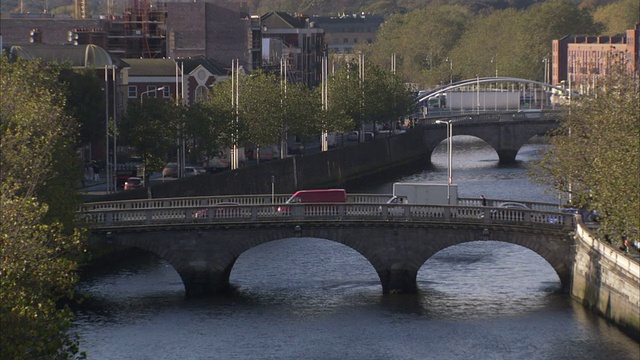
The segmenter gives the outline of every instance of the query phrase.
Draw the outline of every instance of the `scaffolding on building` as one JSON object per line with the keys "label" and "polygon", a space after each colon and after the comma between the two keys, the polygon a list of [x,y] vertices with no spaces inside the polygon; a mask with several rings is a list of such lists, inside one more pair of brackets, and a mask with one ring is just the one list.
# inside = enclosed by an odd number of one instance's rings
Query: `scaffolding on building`
{"label": "scaffolding on building", "polygon": [[129,0],[121,18],[113,18],[110,22],[111,27],[108,32],[109,51],[114,54],[122,58],[161,58],[165,57],[166,51],[166,11],[164,2],[156,4],[151,0]]}

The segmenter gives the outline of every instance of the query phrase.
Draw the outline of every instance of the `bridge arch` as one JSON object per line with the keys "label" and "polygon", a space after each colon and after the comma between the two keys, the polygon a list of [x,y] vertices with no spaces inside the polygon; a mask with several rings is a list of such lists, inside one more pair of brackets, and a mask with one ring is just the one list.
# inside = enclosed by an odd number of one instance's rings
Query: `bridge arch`
{"label": "bridge arch", "polygon": [[[452,124],[451,129],[454,137],[461,135],[466,135],[481,139],[493,148],[498,155],[500,164],[513,163],[519,150],[535,136],[542,135],[558,127],[556,119],[549,120],[529,119],[513,120],[513,114],[492,115],[488,114],[482,115],[452,117],[448,119]],[[448,138],[447,125],[431,123],[424,126],[423,142],[426,147],[426,155],[430,160],[435,148]],[[508,117],[510,121],[503,121]]]}
{"label": "bridge arch", "polygon": [[483,240],[499,241],[523,246],[535,252],[548,262],[558,275],[564,291],[568,291],[571,271],[571,240],[565,231],[542,229],[535,231],[525,231],[517,226],[453,223],[411,223],[401,224],[386,221],[326,222],[303,221],[293,224],[255,224],[251,227],[226,225],[185,229],[169,228],[156,228],[149,231],[127,231],[110,234],[110,241],[120,245],[136,247],[152,252],[172,265],[181,277],[188,297],[208,295],[227,290],[230,286],[229,280],[232,269],[240,255],[250,249],[267,242],[290,238],[318,238],[336,242],[347,246],[361,254],[372,265],[379,277],[384,293],[413,293],[417,291],[416,277],[419,270],[428,259],[442,249],[462,243]]}

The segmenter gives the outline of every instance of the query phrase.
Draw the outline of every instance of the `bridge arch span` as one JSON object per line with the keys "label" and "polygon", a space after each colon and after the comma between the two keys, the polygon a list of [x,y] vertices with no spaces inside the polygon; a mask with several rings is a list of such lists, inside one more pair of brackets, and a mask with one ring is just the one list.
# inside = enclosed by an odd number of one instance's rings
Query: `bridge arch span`
{"label": "bridge arch span", "polygon": [[379,277],[384,293],[413,293],[417,291],[416,277],[419,270],[428,259],[442,249],[462,243],[483,240],[501,241],[525,247],[537,253],[551,265],[558,275],[564,291],[568,291],[571,271],[571,240],[565,231],[542,228],[536,232],[524,231],[517,226],[453,223],[412,223],[400,224],[396,222],[380,221],[337,222],[333,221],[302,221],[297,223],[259,224],[249,228],[229,225],[184,229],[158,228],[153,231],[135,231],[111,232],[109,241],[125,246],[137,247],[155,254],[170,263],[182,278],[187,297],[215,294],[227,290],[230,286],[229,280],[232,268],[240,255],[249,249],[268,242],[290,238],[318,238],[336,242],[347,246],[361,254],[372,265]]}
{"label": "bridge arch span", "polygon": [[[544,120],[494,121],[487,122],[480,126],[475,122],[464,117],[460,119],[451,119],[453,124],[452,127],[453,137],[461,135],[473,136],[482,140],[491,146],[497,152],[500,164],[506,164],[515,162],[518,151],[534,137],[540,135],[545,134],[558,127],[556,120]],[[447,139],[447,135],[446,124],[431,124],[425,127],[423,138],[429,160],[435,148],[441,143]]]}

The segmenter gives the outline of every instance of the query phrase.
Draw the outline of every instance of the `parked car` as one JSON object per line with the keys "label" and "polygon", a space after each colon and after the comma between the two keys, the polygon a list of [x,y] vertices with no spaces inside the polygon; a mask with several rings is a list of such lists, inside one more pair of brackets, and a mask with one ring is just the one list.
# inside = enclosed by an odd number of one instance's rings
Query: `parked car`
{"label": "parked car", "polygon": [[177,177],[178,171],[178,167],[177,163],[171,162],[165,165],[162,170],[162,176],[166,178],[169,177]]}
{"label": "parked car", "polygon": [[[524,210],[531,210],[526,205],[521,203],[515,202],[502,202],[497,205],[498,208],[502,208],[505,210],[498,209],[494,209],[490,210],[490,219],[515,220],[520,220],[520,221],[524,219],[524,213],[511,214],[505,209]],[[479,218],[484,218],[484,214],[480,214]]]}
{"label": "parked car", "polygon": [[144,182],[141,178],[137,177],[129,177],[124,183],[124,190],[129,190],[144,187]]}
{"label": "parked car", "polygon": [[366,132],[364,133],[365,137],[365,141],[373,141],[375,137],[374,133],[372,132]]}
{"label": "parked car", "polygon": [[[177,178],[178,176],[178,164],[172,162],[166,164],[162,170],[162,176],[166,178],[172,178],[170,177]],[[206,172],[206,170],[199,166],[189,165],[184,166],[184,177],[188,177],[198,175]]]}
{"label": "parked car", "polygon": [[524,204],[516,202],[504,202],[499,204],[498,203],[498,207],[505,208],[519,209],[526,210],[530,210],[529,207],[528,207]]}
{"label": "parked car", "polygon": [[357,131],[351,131],[347,136],[347,141],[358,141],[359,139],[359,132]]}
{"label": "parked car", "polygon": [[[347,140],[350,141],[359,141],[360,139],[359,135],[359,131],[351,131],[347,136]],[[373,132],[366,132],[364,133],[365,139],[363,140],[367,141],[371,141],[374,140],[375,136]]]}
{"label": "parked car", "polygon": [[201,167],[191,166],[185,166],[184,171],[184,177],[189,177],[201,174],[206,173],[206,171],[205,169]]}
{"label": "parked car", "polygon": [[247,209],[245,210],[238,207],[240,204],[233,202],[222,202],[215,204],[211,209],[202,209],[197,211],[194,215],[195,218],[203,219],[204,218],[227,218],[242,217],[244,213],[250,211]]}

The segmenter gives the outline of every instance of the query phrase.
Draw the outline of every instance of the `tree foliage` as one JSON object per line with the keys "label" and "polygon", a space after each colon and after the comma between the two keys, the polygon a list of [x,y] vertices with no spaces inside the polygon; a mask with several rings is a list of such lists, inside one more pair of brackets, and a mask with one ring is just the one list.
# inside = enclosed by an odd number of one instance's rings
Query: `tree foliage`
{"label": "tree foliage", "polygon": [[304,138],[320,134],[323,128],[328,131],[346,131],[349,127],[344,116],[337,113],[331,112],[332,116],[326,116],[321,110],[321,97],[319,93],[308,89],[305,85],[286,82],[278,75],[258,71],[250,75],[239,76],[238,95],[238,118],[236,122],[231,106],[231,80],[216,84],[212,90],[211,95],[203,105],[210,109],[210,113],[220,115],[223,123],[237,125],[230,128],[221,127],[218,131],[222,139],[226,139],[225,145],[231,145],[231,136],[230,131],[236,131],[239,145],[250,143],[256,146],[264,146],[280,144],[282,140],[289,136],[296,135]]}
{"label": "tree foliage", "polygon": [[339,69],[329,80],[329,89],[328,100],[330,112],[337,114],[345,114],[352,122],[357,130],[366,124],[380,124],[393,122],[398,118],[410,113],[413,102],[410,92],[406,89],[400,78],[388,71],[383,70],[379,67],[367,61],[359,62],[349,62]]}
{"label": "tree foliage", "polygon": [[640,5],[637,0],[619,0],[606,5],[597,7],[593,14],[595,20],[604,26],[602,33],[611,36],[623,33],[627,30],[634,28],[635,24],[640,21]]}
{"label": "tree foliage", "polygon": [[140,102],[129,102],[126,115],[119,121],[118,136],[120,145],[127,145],[136,148],[145,165],[145,172],[159,171],[165,165],[168,154],[177,152],[181,132],[184,127],[183,117],[184,111],[182,107],[171,102],[151,97],[146,97]]}
{"label": "tree foliage", "polygon": [[425,8],[390,17],[379,29],[375,43],[359,48],[375,63],[382,67],[387,67],[394,52],[397,57],[397,70],[402,74],[404,81],[420,83],[422,88],[430,88],[453,81],[495,75],[496,71],[502,76],[544,80],[544,57],[550,57],[551,40],[561,38],[568,34],[599,34],[604,28],[596,23],[587,9],[581,9],[568,0],[547,0],[527,7],[516,5],[501,10],[504,6],[486,7],[484,11],[475,11],[468,6],[444,5],[433,2]]}
{"label": "tree foliage", "polygon": [[68,307],[58,305],[59,299],[71,297],[77,279],[75,271],[77,267],[76,257],[80,252],[81,231],[70,227],[75,212],[74,187],[78,178],[74,179],[66,166],[72,163],[75,123],[66,113],[58,79],[58,72],[44,67],[38,62],[17,60],[11,63],[2,55],[0,115],[2,135],[0,145],[0,260],[0,344],[3,359],[62,359],[75,357],[78,353],[76,338],[68,333],[72,314]]}
{"label": "tree foliage", "polygon": [[48,66],[59,68],[59,81],[64,84],[66,104],[65,108],[69,116],[77,120],[78,128],[77,144],[82,145],[92,143],[96,143],[104,139],[104,131],[105,127],[104,120],[105,107],[104,80],[100,80],[96,74],[95,70],[90,68],[79,69],[72,69],[70,65],[64,64],[58,65],[52,64]]}
{"label": "tree foliage", "polygon": [[551,146],[540,162],[535,166],[535,176],[540,181],[553,184],[556,191],[567,195],[571,194],[573,205],[597,211],[601,217],[601,235],[620,241],[621,236],[636,234],[640,226],[640,166],[640,106],[638,89],[631,78],[625,73],[620,63],[620,69],[601,82],[598,90],[593,95],[576,98],[571,105],[571,112],[563,121],[559,130],[551,138]]}
{"label": "tree foliage", "polygon": [[390,68],[390,61],[392,54],[396,54],[397,70],[405,82],[418,82],[424,84],[448,83],[450,76],[450,64],[445,60],[450,56],[450,52],[463,36],[468,23],[472,17],[471,12],[463,6],[431,6],[402,15],[395,15],[382,25],[378,32],[376,42],[361,49],[373,63],[382,68]]}

